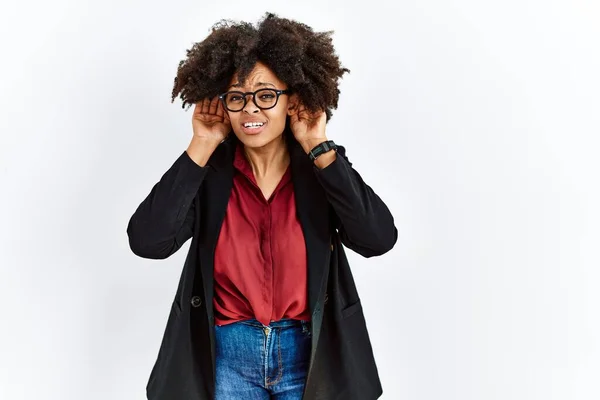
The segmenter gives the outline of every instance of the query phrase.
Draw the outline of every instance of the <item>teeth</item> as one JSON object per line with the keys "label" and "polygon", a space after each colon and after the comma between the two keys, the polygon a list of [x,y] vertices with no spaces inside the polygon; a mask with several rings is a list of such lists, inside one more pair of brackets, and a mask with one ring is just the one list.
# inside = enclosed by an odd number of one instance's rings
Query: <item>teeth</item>
{"label": "teeth", "polygon": [[257,122],[253,123],[253,122],[249,123],[245,123],[244,126],[247,127],[258,127],[263,125],[263,123]]}

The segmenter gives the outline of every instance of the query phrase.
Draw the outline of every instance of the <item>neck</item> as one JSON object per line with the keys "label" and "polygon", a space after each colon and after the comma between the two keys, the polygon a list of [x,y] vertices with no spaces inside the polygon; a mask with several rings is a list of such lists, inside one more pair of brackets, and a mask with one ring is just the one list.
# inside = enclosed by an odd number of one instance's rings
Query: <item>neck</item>
{"label": "neck", "polygon": [[289,164],[290,158],[288,150],[283,135],[280,136],[264,146],[257,148],[251,148],[244,146],[244,151],[253,171],[254,175],[258,179],[270,174],[279,172],[286,169]]}

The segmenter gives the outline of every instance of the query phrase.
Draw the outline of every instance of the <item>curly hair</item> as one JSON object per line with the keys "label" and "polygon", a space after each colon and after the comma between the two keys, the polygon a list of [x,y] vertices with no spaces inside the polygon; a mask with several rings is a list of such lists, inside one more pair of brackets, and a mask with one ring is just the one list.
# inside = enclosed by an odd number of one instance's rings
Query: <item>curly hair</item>
{"label": "curly hair", "polygon": [[302,23],[279,17],[273,13],[267,12],[256,26],[246,22],[239,22],[223,19],[212,26],[212,32],[202,41],[194,44],[186,52],[187,58],[180,61],[173,88],[171,102],[179,95],[183,102],[182,107],[189,106],[205,98],[211,98],[227,90],[231,79],[237,71],[239,81],[244,82],[256,63],[260,61],[270,68],[279,79],[286,83],[310,112],[325,111],[328,122],[331,117],[333,109],[337,108],[340,91],[338,87],[339,80],[348,69],[342,66],[333,46],[331,35],[334,31],[314,32],[312,28]]}

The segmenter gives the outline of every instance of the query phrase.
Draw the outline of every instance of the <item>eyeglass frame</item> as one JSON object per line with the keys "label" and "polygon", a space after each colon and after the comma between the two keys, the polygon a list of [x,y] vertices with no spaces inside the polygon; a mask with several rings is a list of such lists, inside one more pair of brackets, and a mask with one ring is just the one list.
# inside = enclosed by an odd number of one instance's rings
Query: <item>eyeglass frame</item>
{"label": "eyeglass frame", "polygon": [[[264,88],[260,88],[253,92],[232,91],[228,91],[219,95],[218,98],[222,103],[225,109],[231,112],[238,112],[243,111],[247,104],[247,96],[251,94],[252,96],[252,100],[257,107],[262,110],[266,110],[274,108],[278,103],[279,97],[283,94],[289,94],[293,91],[290,89],[282,89]],[[277,95],[275,103],[269,107],[262,107],[257,104],[256,99],[256,94],[260,91],[264,90],[274,91]],[[231,93],[237,93],[243,96],[244,103],[240,110],[230,110],[227,106],[225,100],[225,96]]]}

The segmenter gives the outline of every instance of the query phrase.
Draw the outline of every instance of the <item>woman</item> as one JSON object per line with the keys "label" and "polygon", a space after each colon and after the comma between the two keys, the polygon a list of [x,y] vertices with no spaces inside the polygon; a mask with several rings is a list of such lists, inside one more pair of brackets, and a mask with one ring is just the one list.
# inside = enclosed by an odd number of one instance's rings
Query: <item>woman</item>
{"label": "woman", "polygon": [[159,180],[131,217],[127,229],[131,251],[144,258],[165,259],[178,250],[191,236],[192,240],[158,356],[147,385],[148,400],[243,399],[273,399],[366,400],[379,398],[382,391],[359,297],[341,244],[368,258],[391,250],[398,235],[388,208],[352,167],[343,148],[328,139],[325,127],[338,101],[338,80],[348,69],[342,67],[332,45],[330,32],[317,33],[305,25],[267,13],[259,24],[221,22],[208,37],[188,50],[187,59],[180,63],[171,100],[180,95],[184,104],[194,104],[193,136],[188,147]]}

